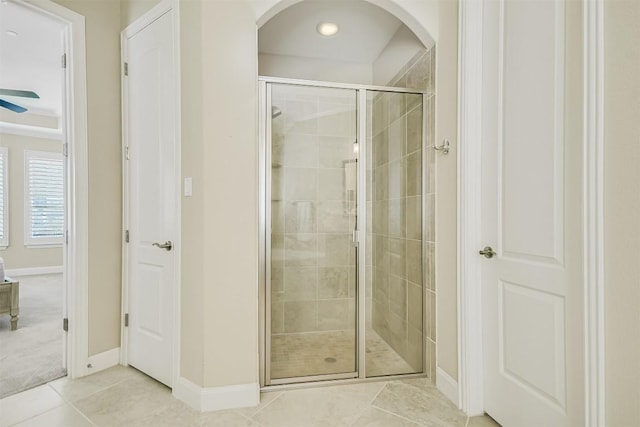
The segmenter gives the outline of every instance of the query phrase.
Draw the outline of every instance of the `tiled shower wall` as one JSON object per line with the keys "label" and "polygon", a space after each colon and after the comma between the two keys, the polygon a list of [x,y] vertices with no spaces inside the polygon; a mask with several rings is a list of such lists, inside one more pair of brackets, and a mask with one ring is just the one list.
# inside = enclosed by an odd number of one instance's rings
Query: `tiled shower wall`
{"label": "tiled shower wall", "polygon": [[272,248],[271,279],[272,296],[271,320],[272,334],[295,333],[342,330],[355,330],[355,254],[352,242],[352,231],[355,225],[355,168],[353,146],[355,139],[355,92],[317,88],[273,86],[272,102],[283,114],[272,120],[271,181]]}
{"label": "tiled shower wall", "polygon": [[[422,371],[423,352],[426,352],[427,371],[431,379],[435,378],[435,274],[434,267],[435,245],[435,162],[434,145],[435,101],[434,90],[435,48],[420,52],[406,64],[389,85],[428,91],[428,100],[424,106],[426,110],[426,152],[422,153],[422,109],[420,96],[408,94],[376,93],[373,99],[371,130],[373,135],[371,143],[373,152],[371,168],[373,183],[369,207],[372,250],[371,272],[373,277],[372,290],[372,324],[375,331],[417,371]],[[422,189],[422,168],[424,168],[426,188]],[[423,305],[426,311],[426,322],[423,322]],[[423,205],[424,209],[424,235],[422,220]]]}

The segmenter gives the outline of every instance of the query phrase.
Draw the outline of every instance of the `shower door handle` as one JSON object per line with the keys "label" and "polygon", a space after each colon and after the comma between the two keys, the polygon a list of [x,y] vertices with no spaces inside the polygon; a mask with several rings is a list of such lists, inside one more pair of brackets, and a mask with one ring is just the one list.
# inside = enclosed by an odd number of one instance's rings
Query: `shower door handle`
{"label": "shower door handle", "polygon": [[171,241],[167,241],[164,243],[153,243],[152,246],[155,246],[162,249],[166,249],[167,251],[171,251],[173,246],[172,242]]}

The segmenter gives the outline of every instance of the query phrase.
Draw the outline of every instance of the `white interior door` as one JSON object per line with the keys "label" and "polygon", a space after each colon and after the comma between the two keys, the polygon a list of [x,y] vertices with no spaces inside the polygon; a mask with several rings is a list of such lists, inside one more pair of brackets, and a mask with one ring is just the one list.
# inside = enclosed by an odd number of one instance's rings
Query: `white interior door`
{"label": "white interior door", "polygon": [[174,290],[177,285],[175,273],[175,251],[172,245],[177,235],[175,180],[177,180],[175,162],[176,145],[175,130],[175,79],[173,75],[173,36],[171,12],[170,11],[126,40],[126,60],[128,64],[127,93],[129,191],[129,280],[128,303],[129,324],[128,335],[128,363],[167,385],[172,386],[174,318],[173,302]]}
{"label": "white interior door", "polygon": [[581,214],[582,164],[580,146],[580,90],[574,92],[576,82],[580,89],[580,73],[573,73],[576,55],[580,54],[580,39],[574,31],[580,31],[578,14],[573,6],[562,0],[497,0],[485,2],[483,139],[482,230],[484,244],[492,247],[496,254],[492,259],[483,259],[483,321],[484,399],[485,411],[504,426],[561,426],[584,425],[583,342],[583,322]]}

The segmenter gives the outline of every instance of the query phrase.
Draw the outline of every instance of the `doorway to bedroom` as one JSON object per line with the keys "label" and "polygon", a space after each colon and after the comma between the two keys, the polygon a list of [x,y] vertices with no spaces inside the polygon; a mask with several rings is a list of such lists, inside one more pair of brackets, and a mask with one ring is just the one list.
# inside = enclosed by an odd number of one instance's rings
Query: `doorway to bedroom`
{"label": "doorway to bedroom", "polygon": [[19,392],[67,375],[65,319],[67,293],[65,277],[66,181],[65,135],[66,123],[65,101],[66,65],[64,61],[66,25],[52,16],[18,1],[6,1],[0,5],[0,155],[0,256],[4,261],[4,281],[0,297],[0,398]]}

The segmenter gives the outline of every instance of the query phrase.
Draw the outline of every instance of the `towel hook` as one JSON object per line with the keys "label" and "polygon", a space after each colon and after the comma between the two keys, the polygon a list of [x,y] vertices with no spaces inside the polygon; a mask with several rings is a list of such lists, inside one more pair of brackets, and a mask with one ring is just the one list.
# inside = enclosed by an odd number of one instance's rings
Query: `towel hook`
{"label": "towel hook", "polygon": [[450,147],[450,143],[448,139],[446,139],[442,142],[444,143],[439,147],[436,145],[435,144],[433,148],[438,151],[442,151],[443,154],[446,155],[449,153]]}

